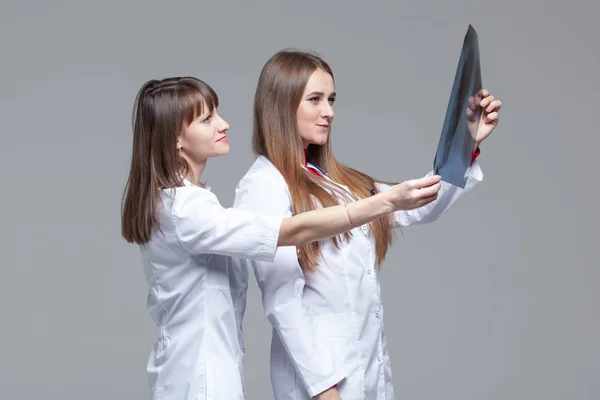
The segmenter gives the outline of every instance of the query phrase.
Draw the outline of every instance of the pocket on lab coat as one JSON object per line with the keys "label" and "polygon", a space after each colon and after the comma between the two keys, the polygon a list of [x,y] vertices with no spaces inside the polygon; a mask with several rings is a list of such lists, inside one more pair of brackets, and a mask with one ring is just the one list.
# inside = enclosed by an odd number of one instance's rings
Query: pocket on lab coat
{"label": "pocket on lab coat", "polygon": [[315,344],[316,350],[326,354],[330,351],[333,357],[331,361],[333,370],[344,368],[347,372],[347,377],[338,384],[338,390],[342,393],[352,393],[353,398],[361,398],[364,391],[364,381],[358,343],[354,330],[351,323],[351,313],[332,313],[313,316],[313,322],[320,339]]}

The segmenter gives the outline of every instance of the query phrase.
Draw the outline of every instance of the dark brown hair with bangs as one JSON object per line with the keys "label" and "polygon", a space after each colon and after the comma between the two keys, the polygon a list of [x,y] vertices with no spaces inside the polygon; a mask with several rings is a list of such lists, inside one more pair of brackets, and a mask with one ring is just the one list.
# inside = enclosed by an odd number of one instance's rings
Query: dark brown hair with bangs
{"label": "dark brown hair with bangs", "polygon": [[121,214],[122,235],[130,243],[144,244],[150,240],[154,229],[160,229],[158,211],[162,189],[183,186],[182,177],[188,173],[190,166],[178,153],[176,147],[177,139],[195,118],[218,107],[218,96],[212,88],[201,80],[191,77],[173,77],[160,80],[151,80],[145,83],[138,92],[134,103],[132,120],[133,130],[133,141],[130,171],[122,201]]}

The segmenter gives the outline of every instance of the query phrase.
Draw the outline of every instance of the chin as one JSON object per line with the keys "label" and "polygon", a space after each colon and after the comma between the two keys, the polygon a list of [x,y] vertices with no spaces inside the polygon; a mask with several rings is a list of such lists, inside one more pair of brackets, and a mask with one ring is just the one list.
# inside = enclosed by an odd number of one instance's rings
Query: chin
{"label": "chin", "polygon": [[224,156],[228,154],[230,150],[230,148],[228,147],[225,149],[218,149],[220,150],[216,152],[210,157],[213,158]]}
{"label": "chin", "polygon": [[328,134],[319,134],[315,136],[311,142],[311,144],[318,145],[323,145],[327,142],[328,138]]}

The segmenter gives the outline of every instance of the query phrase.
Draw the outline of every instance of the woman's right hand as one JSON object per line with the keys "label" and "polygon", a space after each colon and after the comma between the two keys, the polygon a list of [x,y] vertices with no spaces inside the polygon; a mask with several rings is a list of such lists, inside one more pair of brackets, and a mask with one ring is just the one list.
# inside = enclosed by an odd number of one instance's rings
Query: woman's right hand
{"label": "woman's right hand", "polygon": [[423,206],[437,199],[437,196],[441,186],[441,176],[437,175],[433,175],[418,179],[414,179],[402,182],[393,186],[384,193],[389,196],[388,199],[391,205],[394,210],[412,210]]}

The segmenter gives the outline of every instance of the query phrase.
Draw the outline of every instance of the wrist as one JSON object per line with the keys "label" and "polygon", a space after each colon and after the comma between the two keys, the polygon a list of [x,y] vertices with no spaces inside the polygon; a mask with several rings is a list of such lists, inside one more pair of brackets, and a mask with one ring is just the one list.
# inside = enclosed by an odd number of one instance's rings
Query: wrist
{"label": "wrist", "polygon": [[397,211],[392,200],[392,191],[387,191],[376,194],[371,198],[379,202],[379,206],[381,207],[383,214],[388,214]]}
{"label": "wrist", "polygon": [[336,399],[340,398],[336,396],[338,396],[337,385],[334,386],[315,396],[314,399],[321,400]]}

